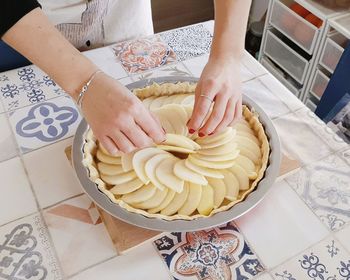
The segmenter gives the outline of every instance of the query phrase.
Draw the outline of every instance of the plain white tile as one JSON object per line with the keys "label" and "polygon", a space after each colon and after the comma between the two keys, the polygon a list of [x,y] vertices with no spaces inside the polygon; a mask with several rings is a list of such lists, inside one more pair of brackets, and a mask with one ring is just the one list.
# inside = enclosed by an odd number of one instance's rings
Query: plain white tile
{"label": "plain white tile", "polygon": [[130,77],[126,77],[124,78],[118,79],[119,82],[124,85],[127,85],[134,82]]}
{"label": "plain white tile", "polygon": [[263,273],[265,274],[257,275],[259,276],[253,279],[255,280],[273,280],[273,278],[267,273]]}
{"label": "plain white tile", "polygon": [[25,216],[33,213],[37,211],[37,206],[32,192],[24,169],[20,158],[16,157],[14,158],[0,163],[0,176],[2,181],[1,185],[0,206],[2,210],[0,212],[0,225],[14,220]]}
{"label": "plain white tile", "polygon": [[74,173],[73,167],[70,164],[65,154],[65,149],[72,144],[73,139],[70,138],[31,152],[24,155],[24,161],[30,179],[41,208],[44,208],[83,192],[79,182]]}
{"label": "plain white tile", "polygon": [[348,225],[339,231],[335,234],[338,239],[345,248],[350,252],[350,222]]}
{"label": "plain white tile", "polygon": [[116,252],[113,244],[108,234],[104,225],[99,217],[98,211],[89,198],[85,194],[81,196],[65,201],[44,211],[44,217],[50,233],[59,259],[64,273],[67,277],[86,268],[115,256]]}
{"label": "plain white tile", "polygon": [[271,268],[279,264],[325,237],[328,233],[325,227],[303,202],[295,192],[288,186],[286,182],[282,181],[274,184],[266,197],[252,210],[240,218],[236,220],[236,223],[248,242],[267,269]]}
{"label": "plain white tile", "polygon": [[0,152],[0,162],[14,157],[18,154],[18,151],[16,141],[13,135],[10,127],[8,121],[7,116],[4,112],[3,114],[0,114],[0,132],[1,130],[0,137],[0,143],[1,147]]}
{"label": "plain white tile", "polygon": [[214,20],[209,20],[211,21],[207,21],[202,23],[207,30],[213,35],[214,31]]}
{"label": "plain white tile", "polygon": [[145,80],[153,78],[162,77],[170,77],[174,76],[179,77],[191,77],[191,74],[181,62],[180,63],[169,65],[163,67],[157,68],[153,70],[142,73],[143,74],[133,75],[132,78],[136,81]]}
{"label": "plain white tile", "polygon": [[133,249],[124,255],[116,257],[108,261],[91,268],[71,278],[73,280],[93,280],[100,279],[103,274],[103,280],[112,280],[119,279],[128,280],[143,279],[162,280],[171,279],[168,271],[160,256],[156,252],[150,241],[138,247]]}
{"label": "plain white tile", "polygon": [[268,73],[266,69],[249,53],[245,50],[244,49],[243,59],[242,57],[242,62],[247,68],[250,72],[254,74],[254,76],[260,76]]}

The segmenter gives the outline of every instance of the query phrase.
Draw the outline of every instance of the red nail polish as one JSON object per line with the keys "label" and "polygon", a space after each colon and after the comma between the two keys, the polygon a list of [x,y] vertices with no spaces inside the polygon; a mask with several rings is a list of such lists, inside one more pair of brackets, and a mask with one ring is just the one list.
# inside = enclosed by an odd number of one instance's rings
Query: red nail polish
{"label": "red nail polish", "polygon": [[206,134],[199,132],[198,136],[199,134],[199,138],[200,137],[206,136],[204,135]]}
{"label": "red nail polish", "polygon": [[196,131],[193,129],[189,129],[189,133],[192,134]]}
{"label": "red nail polish", "polygon": [[214,132],[210,133],[208,135],[210,136],[214,134]]}

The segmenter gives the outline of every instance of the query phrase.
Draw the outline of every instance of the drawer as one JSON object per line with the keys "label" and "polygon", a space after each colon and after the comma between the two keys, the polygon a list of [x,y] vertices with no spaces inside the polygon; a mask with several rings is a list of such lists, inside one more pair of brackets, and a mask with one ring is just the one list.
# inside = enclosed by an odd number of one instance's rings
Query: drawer
{"label": "drawer", "polygon": [[318,69],[317,69],[314,77],[310,91],[317,99],[320,99],[322,96],[327,86],[330,79],[330,78],[323,73],[323,72]]}
{"label": "drawer", "polygon": [[300,94],[300,89],[298,88],[289,81],[288,82],[288,77],[286,77],[286,74],[275,66],[273,64],[268,58],[264,57],[262,57],[260,63],[275,77],[288,89],[296,96],[298,97]]}
{"label": "drawer", "polygon": [[328,37],[321,55],[320,64],[331,73],[333,73],[339,61],[348,41],[348,39],[340,34],[336,33]]}
{"label": "drawer", "polygon": [[281,68],[289,74],[294,79],[301,84],[303,84],[306,76],[309,65],[309,61],[302,56],[290,47],[285,43],[270,30],[267,30],[266,34],[266,38],[264,47],[263,52],[264,53]]}
{"label": "drawer", "polygon": [[270,16],[269,23],[304,50],[310,54],[312,54],[315,48],[316,42],[320,33],[318,28],[300,16],[292,10],[284,3],[278,0],[274,0],[272,4],[272,8]]}
{"label": "drawer", "polygon": [[315,111],[317,107],[317,105],[313,103],[310,99],[307,99],[305,104],[312,112],[316,112]]}

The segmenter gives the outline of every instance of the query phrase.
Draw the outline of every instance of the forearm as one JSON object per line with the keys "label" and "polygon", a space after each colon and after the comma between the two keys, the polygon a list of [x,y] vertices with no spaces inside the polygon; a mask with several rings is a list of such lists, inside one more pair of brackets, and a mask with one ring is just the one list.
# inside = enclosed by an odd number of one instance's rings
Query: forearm
{"label": "forearm", "polygon": [[227,59],[232,59],[236,60],[241,58],[244,48],[245,35],[251,2],[251,0],[215,0],[215,21],[214,34],[210,56],[211,58],[229,60]]}
{"label": "forearm", "polygon": [[39,67],[44,71],[52,78],[67,92],[75,99],[81,87],[97,68],[93,63],[84,56],[72,45],[61,34],[49,21],[40,8],[33,10],[21,19],[5,33],[2,39],[4,41]]}

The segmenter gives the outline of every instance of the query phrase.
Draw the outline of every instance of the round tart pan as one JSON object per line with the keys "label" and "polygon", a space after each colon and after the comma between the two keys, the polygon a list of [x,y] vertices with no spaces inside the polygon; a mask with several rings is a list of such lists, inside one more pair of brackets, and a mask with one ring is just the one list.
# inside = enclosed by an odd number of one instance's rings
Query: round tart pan
{"label": "round tart pan", "polygon": [[[243,94],[243,104],[247,105],[249,108],[253,108],[258,113],[260,121],[263,125],[270,144],[270,152],[268,165],[264,176],[255,189],[243,201],[238,203],[228,210],[214,214],[213,216],[206,218],[200,218],[193,220],[174,220],[170,221],[157,218],[151,218],[138,214],[127,211],[118,205],[110,201],[108,197],[98,189],[94,182],[89,179],[88,170],[82,165],[83,155],[84,135],[88,128],[87,122],[83,119],[80,124],[77,130],[74,138],[72,154],[74,168],[80,182],[84,190],[91,199],[102,209],[117,218],[133,225],[153,230],[170,232],[195,231],[214,227],[226,223],[239,217],[246,213],[253,208],[263,199],[279,174],[281,159],[281,151],[279,137],[271,121],[264,111],[251,99]],[[155,82],[160,84],[166,82],[197,82],[199,79],[186,77],[161,77],[152,79],[144,80],[129,84],[125,86],[131,90],[137,88],[143,88]]]}

